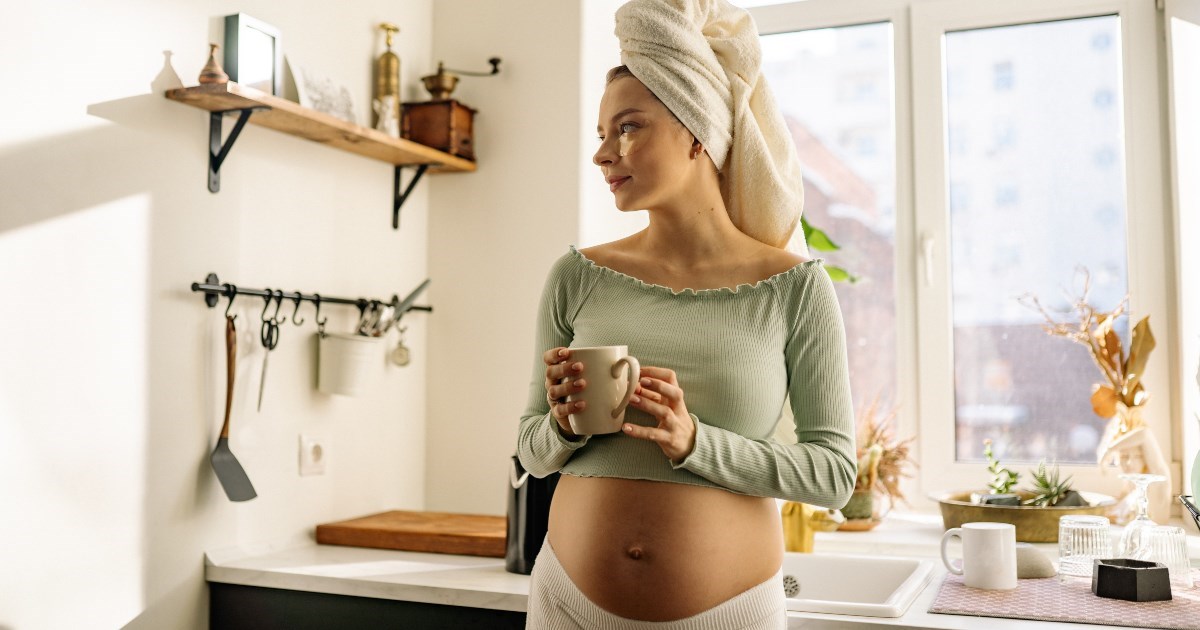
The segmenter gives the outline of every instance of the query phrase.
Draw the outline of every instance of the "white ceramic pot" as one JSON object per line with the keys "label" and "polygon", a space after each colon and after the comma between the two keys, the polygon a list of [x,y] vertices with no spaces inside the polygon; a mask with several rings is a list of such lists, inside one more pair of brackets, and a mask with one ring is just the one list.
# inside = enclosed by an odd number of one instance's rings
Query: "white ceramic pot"
{"label": "white ceramic pot", "polygon": [[327,333],[318,340],[318,388],[322,393],[350,396],[356,396],[369,387],[382,369],[384,362],[384,339],[380,337],[370,337],[354,334]]}

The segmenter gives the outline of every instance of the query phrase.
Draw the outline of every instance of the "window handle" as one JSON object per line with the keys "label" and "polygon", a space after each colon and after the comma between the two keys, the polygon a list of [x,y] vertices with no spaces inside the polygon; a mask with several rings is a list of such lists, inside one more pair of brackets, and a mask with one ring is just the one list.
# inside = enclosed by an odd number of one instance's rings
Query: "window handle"
{"label": "window handle", "polygon": [[922,252],[922,262],[924,269],[924,283],[926,287],[932,286],[933,280],[933,252],[934,242],[933,238],[928,235],[924,235],[921,242]]}

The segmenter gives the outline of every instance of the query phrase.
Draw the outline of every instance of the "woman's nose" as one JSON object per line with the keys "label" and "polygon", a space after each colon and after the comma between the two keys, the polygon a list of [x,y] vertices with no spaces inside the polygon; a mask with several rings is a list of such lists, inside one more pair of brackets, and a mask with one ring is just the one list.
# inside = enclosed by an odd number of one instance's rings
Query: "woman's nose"
{"label": "woman's nose", "polygon": [[607,138],[601,142],[599,147],[593,156],[593,163],[599,166],[606,164],[611,164],[618,155],[613,150],[613,143]]}

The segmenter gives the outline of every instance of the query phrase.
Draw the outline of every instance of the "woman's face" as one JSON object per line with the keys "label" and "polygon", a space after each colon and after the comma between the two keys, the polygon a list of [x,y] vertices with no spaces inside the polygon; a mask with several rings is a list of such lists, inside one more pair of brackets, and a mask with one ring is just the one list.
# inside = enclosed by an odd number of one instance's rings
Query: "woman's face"
{"label": "woman's face", "polygon": [[[608,84],[601,101],[597,131],[601,143],[593,157],[614,195],[614,202],[619,210],[635,210],[661,207],[690,189],[699,170],[691,156],[694,138],[663,104],[635,77],[623,76]],[[613,178],[625,178],[613,182]]]}

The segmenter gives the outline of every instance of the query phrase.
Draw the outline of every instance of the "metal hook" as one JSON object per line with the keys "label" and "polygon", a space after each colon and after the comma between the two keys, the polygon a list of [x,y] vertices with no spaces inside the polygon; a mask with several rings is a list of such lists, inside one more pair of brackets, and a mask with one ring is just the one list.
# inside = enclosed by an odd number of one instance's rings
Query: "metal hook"
{"label": "metal hook", "polygon": [[268,288],[263,289],[268,294],[264,297],[265,303],[264,308],[260,317],[263,322],[271,321],[267,318],[266,313],[272,301],[273,297],[273,291]]}
{"label": "metal hook", "polygon": [[320,318],[320,310],[321,298],[319,294],[314,294],[314,298],[313,301],[315,305],[316,311],[315,320],[319,327],[323,327],[327,321],[328,318]]}
{"label": "metal hook", "polygon": [[296,319],[302,298],[300,293],[298,291],[296,295],[293,299],[295,303],[295,306],[291,320],[293,324],[298,326],[302,325],[304,320],[302,319],[298,321]]}
{"label": "metal hook", "polygon": [[283,290],[279,288],[277,296],[275,296],[276,306],[275,312],[273,314],[271,319],[275,324],[277,326],[287,319],[282,320],[278,317],[280,309],[283,299]]}
{"label": "metal hook", "polygon": [[[227,318],[231,317],[229,312],[233,302],[237,294],[237,290],[236,286],[230,283],[226,283],[226,290],[229,300],[225,313]],[[233,315],[232,319],[236,320],[237,315]]]}

